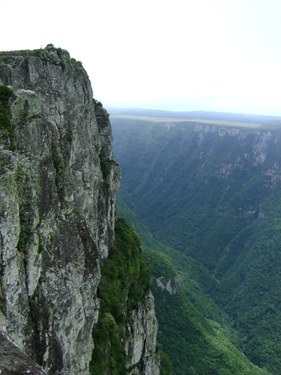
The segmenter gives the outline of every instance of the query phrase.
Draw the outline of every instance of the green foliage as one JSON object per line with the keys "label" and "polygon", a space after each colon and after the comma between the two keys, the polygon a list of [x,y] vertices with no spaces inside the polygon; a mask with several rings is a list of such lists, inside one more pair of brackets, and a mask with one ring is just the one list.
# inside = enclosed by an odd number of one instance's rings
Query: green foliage
{"label": "green foliage", "polygon": [[[281,331],[280,290],[280,262],[281,260],[280,235],[279,231],[271,231],[268,227],[260,228],[259,235],[251,239],[251,246],[246,246],[246,254],[237,261],[233,262],[227,273],[224,277],[220,286],[217,290],[215,296],[229,314],[234,317],[236,329],[239,331],[242,338],[245,354],[254,362],[263,367],[267,367],[273,374],[278,374],[281,366],[281,362],[279,356],[275,354],[281,350],[279,335]],[[228,293],[231,287],[233,290],[232,294]],[[280,205],[276,205],[276,209],[280,208]]]}
{"label": "green foliage", "polygon": [[21,229],[19,236],[19,239],[17,245],[17,250],[21,252],[23,252],[26,248],[26,246],[28,243],[32,234],[29,230],[25,230]]}
{"label": "green foliage", "polygon": [[131,125],[118,122],[118,126],[113,124],[115,153],[122,167],[122,178],[121,196],[130,207],[134,207],[135,211],[150,229],[156,237],[166,244],[185,252],[210,268],[216,268],[216,260],[221,251],[236,234],[240,230],[253,223],[256,215],[249,215],[267,195],[266,177],[260,175],[260,167],[251,167],[251,160],[243,162],[242,167],[235,169],[226,179],[223,175],[223,168],[227,169],[229,165],[241,155],[247,153],[251,139],[251,134],[243,144],[236,142],[234,137],[230,136],[221,137],[212,132],[199,143],[198,133],[190,126],[177,124],[174,128],[152,124],[138,123]]}
{"label": "green foliage", "polygon": [[54,167],[57,173],[60,173],[61,169],[64,168],[65,164],[64,160],[62,156],[59,152],[58,147],[55,142],[52,142],[51,145],[51,153]]}
{"label": "green foliage", "polygon": [[7,134],[9,138],[10,142],[10,149],[14,151],[14,133],[13,128],[10,121],[11,119],[11,115],[9,106],[8,102],[13,93],[11,89],[5,86],[1,85],[0,86],[0,130]]}
{"label": "green foliage", "polygon": [[73,139],[73,131],[69,126],[66,130],[66,138],[69,143],[71,143]]}
{"label": "green foliage", "polygon": [[[154,279],[164,275],[166,280],[170,279],[173,287],[177,290],[176,294],[171,295],[167,292],[160,290],[154,283],[153,292],[156,304],[156,313],[159,325],[158,341],[159,345],[168,355],[173,365],[173,374],[212,374],[216,375],[245,374],[266,374],[266,372],[254,366],[239,350],[235,345],[239,345],[240,341],[231,328],[231,321],[223,311],[208,297],[203,293],[207,286],[212,290],[214,286],[213,279],[208,275],[208,271],[190,258],[152,239],[149,233],[145,233],[144,227],[134,215],[131,210],[125,207],[123,202],[118,201],[119,213],[130,218],[137,230],[141,228],[145,244],[153,243],[155,248],[144,247],[144,256],[151,269]],[[171,369],[166,362],[165,355],[164,355],[161,371],[167,371],[168,375]]]}
{"label": "green foliage", "polygon": [[94,98],[93,101],[93,102],[96,108],[97,107],[103,107],[103,106],[102,102],[99,101]]}
{"label": "green foliage", "polygon": [[5,107],[9,106],[8,105],[9,98],[10,98],[12,94],[12,90],[6,86],[1,85],[0,88],[0,103]]}
{"label": "green foliage", "polygon": [[[169,310],[167,305],[180,306],[185,300],[185,311],[193,310],[207,325],[199,325],[203,330],[197,330],[198,340],[193,342],[200,356],[207,356],[206,364],[213,365],[207,361],[215,361],[219,373],[224,373],[216,358],[228,358],[227,362],[237,361],[242,364],[240,351],[259,367],[268,369],[272,374],[279,374],[281,369],[280,357],[281,311],[280,287],[281,282],[280,265],[280,230],[281,188],[279,178],[279,167],[281,155],[281,133],[275,129],[267,141],[266,157],[263,162],[257,162],[257,144],[268,133],[263,130],[253,131],[249,129],[228,131],[224,129],[217,130],[213,127],[200,132],[191,123],[162,125],[158,123],[113,118],[114,151],[122,171],[122,185],[119,199],[126,203],[142,221],[139,232],[146,247],[144,254],[151,264],[153,273],[158,277],[163,266],[163,274],[171,275],[169,258],[176,270],[176,281],[180,286],[182,301],[175,302],[172,296],[160,300],[158,317],[166,311],[166,316],[159,318],[160,328],[159,340],[163,348],[169,356],[179,374],[191,372],[205,373],[189,361],[188,357],[176,352],[169,343],[164,344],[165,337],[173,337],[172,329],[166,325],[172,314],[177,316],[173,333],[181,332],[181,337],[174,336],[173,341],[178,349],[184,346],[185,319],[183,313]],[[199,337],[206,330],[210,333],[204,338],[211,341],[214,349],[205,352],[200,350],[204,346]],[[241,373],[260,373],[249,362]],[[148,227],[152,234],[163,245],[155,245],[155,239],[144,231]],[[119,204],[125,216],[131,218],[131,213]],[[230,365],[225,364],[227,374],[235,373]],[[132,222],[138,230],[137,220],[133,218]],[[229,347],[226,340],[233,342],[235,346]],[[192,327],[199,327],[195,319]],[[159,256],[159,250],[168,257]],[[161,294],[155,297],[158,302]],[[179,366],[186,366],[181,371]],[[193,328],[186,326],[187,331]]]}
{"label": "green foliage", "polygon": [[102,175],[105,182],[106,181],[109,171],[109,165],[110,161],[107,159],[104,153],[104,152],[101,151],[100,155],[99,155],[101,171],[102,171]]}
{"label": "green foliage", "polygon": [[149,265],[154,277],[157,278],[162,276],[166,279],[169,279],[174,280],[176,276],[176,273],[171,261],[171,259],[166,255],[158,250],[153,249],[144,247],[144,254],[146,261]]}
{"label": "green foliage", "polygon": [[126,373],[125,366],[127,360],[124,350],[124,343],[126,331],[126,325],[130,320],[130,311],[143,301],[151,285],[150,280],[150,274],[142,256],[139,238],[133,229],[122,219],[118,219],[116,224],[115,235],[116,235],[114,248],[110,252],[109,256],[102,266],[102,278],[99,286],[98,295],[101,300],[101,306],[99,320],[95,326],[93,332],[93,337],[95,345],[90,368],[91,374],[98,375],[108,373],[117,375]]}
{"label": "green foliage", "polygon": [[56,172],[55,177],[55,182],[57,189],[58,196],[61,202],[62,203],[64,199],[63,189],[63,185],[64,183],[62,178],[63,174],[63,170],[65,167],[66,163],[62,153],[61,152],[58,145],[54,142],[52,142],[51,145],[51,153],[54,167]]}
{"label": "green foliage", "polygon": [[23,107],[23,109],[19,115],[21,124],[25,125],[24,124],[26,123],[28,115],[29,104],[27,99],[25,99]]}
{"label": "green foliage", "polygon": [[219,375],[224,374],[253,374],[251,375],[263,374],[264,372],[253,365],[243,356],[221,329],[219,325],[215,325],[210,321],[204,318],[203,314],[192,305],[179,287],[176,294],[170,295],[169,293],[160,291],[156,286],[153,290],[156,300],[156,312],[159,323],[159,343],[172,360],[175,374],[182,374],[189,373],[191,367],[193,373],[204,374],[215,374]]}
{"label": "green foliage", "polygon": [[172,364],[168,357],[163,351],[159,351],[160,357],[160,365],[161,363],[160,370],[160,375],[172,375],[173,373]]}

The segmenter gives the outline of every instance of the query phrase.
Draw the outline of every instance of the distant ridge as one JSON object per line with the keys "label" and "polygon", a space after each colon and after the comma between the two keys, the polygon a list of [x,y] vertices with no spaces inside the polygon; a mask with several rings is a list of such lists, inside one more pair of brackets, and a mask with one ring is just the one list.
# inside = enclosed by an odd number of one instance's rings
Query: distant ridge
{"label": "distant ridge", "polygon": [[239,113],[226,112],[212,111],[178,111],[158,109],[138,108],[114,107],[108,107],[108,111],[113,115],[122,114],[147,115],[158,117],[162,117],[163,115],[184,118],[188,117],[189,118],[197,118],[198,116],[210,119],[210,117],[218,119],[218,118],[222,119],[223,118],[228,119],[237,118],[241,117],[249,119],[257,118],[262,119],[272,119],[277,120],[275,119],[281,120],[281,116],[261,115],[257,114]]}
{"label": "distant ridge", "polygon": [[115,116],[124,116],[128,115],[135,116],[142,116],[158,118],[164,118],[162,117],[177,119],[202,119],[218,121],[229,121],[253,123],[258,123],[262,125],[277,126],[281,125],[281,116],[272,116],[251,114],[233,113],[224,112],[200,111],[178,111],[162,110],[154,109],[132,108],[109,108],[110,115]]}

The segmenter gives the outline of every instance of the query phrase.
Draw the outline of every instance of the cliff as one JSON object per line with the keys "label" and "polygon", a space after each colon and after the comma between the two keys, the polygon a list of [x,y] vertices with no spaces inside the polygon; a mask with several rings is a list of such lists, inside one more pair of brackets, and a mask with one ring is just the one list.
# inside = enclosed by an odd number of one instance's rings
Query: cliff
{"label": "cliff", "polygon": [[[167,289],[169,278],[161,271],[159,255],[154,255],[157,273],[152,269],[156,280],[154,292],[159,326],[159,344],[169,356],[174,365],[176,374],[189,373],[192,366],[199,374],[207,373],[222,374],[260,373],[281,374],[281,361],[278,355],[281,348],[279,337],[281,330],[280,295],[280,253],[281,167],[281,139],[280,122],[271,123],[267,119],[263,124],[242,122],[232,125],[213,118],[205,120],[200,117],[184,121],[154,119],[112,117],[114,149],[122,169],[121,203],[128,205],[144,228],[148,228],[153,237],[146,234],[143,238],[157,238],[161,243],[159,253],[166,252],[178,273],[179,288],[176,294],[170,294]],[[240,354],[224,343],[236,336],[238,341],[233,341]],[[202,344],[211,332],[213,337],[212,344],[207,346]],[[225,339],[220,333],[235,330]],[[171,342],[181,342],[176,351]],[[180,286],[185,294],[180,295]],[[192,337],[192,328],[197,330]],[[153,248],[158,247],[151,241]],[[169,246],[177,250],[172,252]],[[246,363],[245,358],[253,363]],[[209,327],[210,319],[214,321]]]}
{"label": "cliff", "polygon": [[[0,278],[0,324],[2,332],[49,374],[88,374],[95,341],[92,330],[99,317],[100,301],[97,291],[101,278],[101,260],[106,260],[114,244],[115,216],[115,196],[119,183],[119,168],[112,156],[109,115],[93,97],[90,81],[81,64],[70,57],[67,51],[49,45],[44,49],[32,51],[0,52],[0,164],[0,206],[1,267]],[[131,325],[137,324],[142,310],[140,305]],[[151,355],[157,357],[154,346],[149,348]],[[154,314],[153,302],[149,307],[150,314]],[[142,354],[138,359],[139,363],[146,360]],[[156,336],[156,324],[151,328]]]}

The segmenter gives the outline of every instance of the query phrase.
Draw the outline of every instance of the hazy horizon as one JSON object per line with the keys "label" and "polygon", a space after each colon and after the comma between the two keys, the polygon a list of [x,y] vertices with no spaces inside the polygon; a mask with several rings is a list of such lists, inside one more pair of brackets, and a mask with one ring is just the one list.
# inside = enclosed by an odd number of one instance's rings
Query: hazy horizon
{"label": "hazy horizon", "polygon": [[227,114],[251,116],[257,116],[272,117],[281,118],[281,113],[277,114],[265,113],[243,112],[238,110],[237,111],[233,110],[231,111],[207,109],[202,109],[198,108],[194,109],[184,109],[186,108],[178,109],[166,107],[155,107],[147,105],[148,106],[134,105],[130,105],[126,106],[126,104],[121,106],[115,105],[109,105],[105,106],[104,105],[105,109],[112,110],[122,110],[127,111],[125,110],[146,111],[161,111],[165,112],[186,113],[198,112],[201,113],[214,113]]}
{"label": "hazy horizon", "polygon": [[105,107],[143,107],[187,111],[197,110],[270,115],[281,115],[281,45],[281,1],[274,0],[176,0],[172,3],[167,0],[103,0],[59,1],[51,0],[47,3],[39,0],[14,1],[2,3],[2,29],[7,31],[0,41],[0,50],[38,49],[50,43],[69,51],[71,57],[81,61],[89,76],[93,87],[94,97],[102,102]]}

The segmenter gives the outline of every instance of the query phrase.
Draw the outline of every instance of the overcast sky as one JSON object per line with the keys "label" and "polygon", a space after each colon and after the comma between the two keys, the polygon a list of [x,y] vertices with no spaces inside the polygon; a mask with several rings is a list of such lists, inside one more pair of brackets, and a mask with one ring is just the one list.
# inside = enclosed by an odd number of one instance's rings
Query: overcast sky
{"label": "overcast sky", "polygon": [[103,103],[105,107],[116,106],[129,106],[166,109],[230,111],[250,113],[261,113],[281,115],[281,0],[101,0],[47,0],[3,0],[1,4],[1,29],[0,50],[29,49],[44,47],[49,43],[68,50],[72,57],[82,62],[90,77],[95,97]]}

